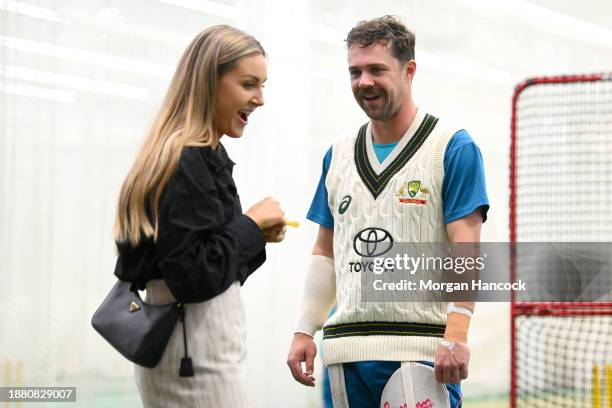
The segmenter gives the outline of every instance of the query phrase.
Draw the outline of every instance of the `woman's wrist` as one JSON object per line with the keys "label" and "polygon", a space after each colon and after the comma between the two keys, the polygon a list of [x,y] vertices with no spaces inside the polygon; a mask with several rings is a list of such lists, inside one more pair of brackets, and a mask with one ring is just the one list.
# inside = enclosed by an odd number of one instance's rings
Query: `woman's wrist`
{"label": "woman's wrist", "polygon": [[261,221],[254,215],[250,213],[248,211],[243,214],[248,217],[261,229],[263,229],[261,225]]}

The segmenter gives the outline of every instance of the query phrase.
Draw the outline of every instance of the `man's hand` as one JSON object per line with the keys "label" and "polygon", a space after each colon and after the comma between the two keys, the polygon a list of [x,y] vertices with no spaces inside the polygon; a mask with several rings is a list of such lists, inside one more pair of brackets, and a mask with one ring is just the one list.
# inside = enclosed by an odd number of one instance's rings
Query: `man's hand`
{"label": "man's hand", "polygon": [[[289,352],[287,363],[295,380],[304,385],[314,387],[314,383],[315,379],[312,375],[314,370],[314,359],[317,353],[317,349],[312,337],[303,333],[295,333]],[[306,368],[306,372],[303,371],[302,366],[302,362],[305,362]]]}
{"label": "man's hand", "polygon": [[468,378],[468,368],[470,353],[468,345],[460,342],[450,342],[452,346],[440,344],[437,349],[435,356],[435,377],[438,382],[446,384],[457,384],[462,380]]}

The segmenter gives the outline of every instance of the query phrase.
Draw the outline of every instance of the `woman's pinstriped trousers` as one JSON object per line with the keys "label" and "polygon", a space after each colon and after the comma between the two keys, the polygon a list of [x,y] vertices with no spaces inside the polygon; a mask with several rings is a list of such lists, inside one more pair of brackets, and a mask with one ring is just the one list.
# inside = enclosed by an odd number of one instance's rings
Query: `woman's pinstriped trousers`
{"label": "woman's pinstriped trousers", "polygon": [[[159,365],[151,369],[135,365],[135,375],[142,402],[145,408],[198,408],[223,406],[240,407],[248,407],[246,384],[246,327],[245,312],[240,293],[240,285],[237,280],[225,292],[206,302],[185,305],[188,348],[194,367],[194,377],[179,377],[178,373],[181,359],[184,355],[182,327],[180,321],[176,326]],[[147,283],[147,301],[154,304],[170,303],[174,300],[164,281],[157,280]]]}

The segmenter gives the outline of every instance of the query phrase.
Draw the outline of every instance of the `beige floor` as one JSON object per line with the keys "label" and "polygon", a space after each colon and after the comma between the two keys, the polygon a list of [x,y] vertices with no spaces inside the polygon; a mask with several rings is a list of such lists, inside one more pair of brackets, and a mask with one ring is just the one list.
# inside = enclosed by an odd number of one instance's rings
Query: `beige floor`
{"label": "beige floor", "polygon": [[509,402],[505,400],[485,400],[483,401],[466,401],[462,404],[463,408],[509,408]]}

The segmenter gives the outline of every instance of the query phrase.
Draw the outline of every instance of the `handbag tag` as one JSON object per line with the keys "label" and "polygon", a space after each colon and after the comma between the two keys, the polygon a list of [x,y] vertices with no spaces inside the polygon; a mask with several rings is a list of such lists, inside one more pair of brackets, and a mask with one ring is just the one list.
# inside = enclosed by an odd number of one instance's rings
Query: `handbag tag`
{"label": "handbag tag", "polygon": [[140,306],[135,302],[131,302],[130,307],[130,312],[135,312],[139,310],[140,310]]}

